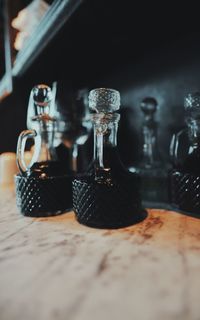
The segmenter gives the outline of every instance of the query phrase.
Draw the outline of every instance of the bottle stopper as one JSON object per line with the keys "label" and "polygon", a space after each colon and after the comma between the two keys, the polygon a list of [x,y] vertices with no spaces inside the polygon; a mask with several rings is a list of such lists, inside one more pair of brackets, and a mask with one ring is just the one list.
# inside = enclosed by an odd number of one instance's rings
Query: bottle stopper
{"label": "bottle stopper", "polygon": [[35,114],[32,118],[33,121],[41,121],[45,122],[52,121],[56,121],[56,118],[52,117],[50,114],[50,109],[52,102],[53,96],[52,91],[50,87],[44,84],[38,84],[40,85],[36,85],[32,90],[32,96],[34,107],[34,114]]}
{"label": "bottle stopper", "polygon": [[156,99],[152,97],[146,97],[145,100],[144,98],[140,104],[140,107],[142,111],[143,111],[145,115],[149,115],[149,116],[154,114],[156,112],[158,104]]}
{"label": "bottle stopper", "polygon": [[112,113],[120,109],[120,94],[117,90],[104,88],[98,88],[90,91],[89,96],[89,108],[92,110],[97,112],[98,113]]}

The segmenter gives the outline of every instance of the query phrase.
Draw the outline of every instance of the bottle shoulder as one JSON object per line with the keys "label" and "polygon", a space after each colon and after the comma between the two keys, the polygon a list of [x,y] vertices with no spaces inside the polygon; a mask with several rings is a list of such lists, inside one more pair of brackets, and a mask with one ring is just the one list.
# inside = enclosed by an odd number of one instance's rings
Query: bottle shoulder
{"label": "bottle shoulder", "polygon": [[25,173],[25,175],[31,178],[40,178],[42,179],[49,178],[57,176],[72,175],[73,173],[66,165],[64,161],[40,161],[42,162],[37,162],[33,164],[31,168]]}
{"label": "bottle shoulder", "polygon": [[140,177],[138,173],[129,171],[128,169],[124,167],[122,163],[117,161],[113,160],[112,165],[108,168],[101,168],[97,167],[95,161],[92,161],[88,167],[87,171],[83,174],[81,175],[83,180],[84,179],[89,180],[100,184],[111,185],[129,184],[130,183],[139,182]]}

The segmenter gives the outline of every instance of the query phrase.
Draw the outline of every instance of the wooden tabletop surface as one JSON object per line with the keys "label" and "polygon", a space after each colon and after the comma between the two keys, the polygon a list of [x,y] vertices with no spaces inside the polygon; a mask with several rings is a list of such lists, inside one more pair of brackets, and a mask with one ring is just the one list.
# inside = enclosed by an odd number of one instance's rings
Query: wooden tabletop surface
{"label": "wooden tabletop surface", "polygon": [[50,218],[27,218],[19,214],[16,208],[14,191],[10,188],[0,189],[0,320],[108,320],[200,320],[200,220],[170,211],[154,209],[148,210],[148,218],[141,223],[130,227],[118,230],[100,230],[84,227],[75,220],[73,212]]}

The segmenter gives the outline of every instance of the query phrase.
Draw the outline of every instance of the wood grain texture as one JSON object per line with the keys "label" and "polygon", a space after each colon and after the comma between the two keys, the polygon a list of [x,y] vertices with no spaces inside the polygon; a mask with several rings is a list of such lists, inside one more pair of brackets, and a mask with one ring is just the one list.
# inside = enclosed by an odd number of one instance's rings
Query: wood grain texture
{"label": "wood grain texture", "polygon": [[148,210],[148,218],[140,224],[118,230],[99,230],[85,227],[76,222],[73,212],[50,218],[26,218],[19,214],[16,208],[14,191],[8,188],[0,191],[0,320],[7,320],[67,320],[100,320],[104,319],[115,320],[200,320],[200,220],[173,212],[162,210]]}

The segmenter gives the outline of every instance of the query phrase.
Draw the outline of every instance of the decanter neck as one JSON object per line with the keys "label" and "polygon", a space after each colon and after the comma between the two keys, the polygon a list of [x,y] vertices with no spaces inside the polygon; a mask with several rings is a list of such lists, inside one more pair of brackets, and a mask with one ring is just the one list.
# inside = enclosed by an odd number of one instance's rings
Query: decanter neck
{"label": "decanter neck", "polygon": [[148,98],[143,99],[140,105],[140,107],[143,113],[144,117],[143,126],[142,131],[143,129],[143,154],[141,166],[146,169],[150,169],[154,168],[158,166],[160,161],[159,157],[157,141],[157,123],[154,118],[157,108],[157,102],[154,98],[150,97],[146,97]]}
{"label": "decanter neck", "polygon": [[96,170],[100,170],[109,171],[111,168],[110,150],[116,147],[117,145],[117,136],[118,124],[120,117],[121,116],[117,113],[100,113],[96,114],[92,114],[92,119],[94,130],[94,158],[95,168]]}
{"label": "decanter neck", "polygon": [[111,174],[111,170],[117,144],[117,135],[118,123],[121,116],[116,112],[120,107],[120,95],[118,91],[113,89],[105,88],[98,88],[90,91],[89,96],[89,107],[92,112],[94,112],[91,117],[93,123],[94,131],[94,168],[95,180],[100,183],[104,183],[108,184],[112,183]]}
{"label": "decanter neck", "polygon": [[152,117],[151,119],[148,118],[147,120],[146,118],[143,124],[143,163],[142,165],[146,168],[151,168],[155,166],[158,160],[158,152],[157,147],[158,149],[157,142],[157,124]]}
{"label": "decanter neck", "polygon": [[38,162],[45,161],[55,161],[58,159],[57,158],[54,146],[54,140],[55,126],[55,122],[51,119],[44,119],[44,117],[39,120],[39,131],[38,133],[41,137],[41,143],[39,155]]}

